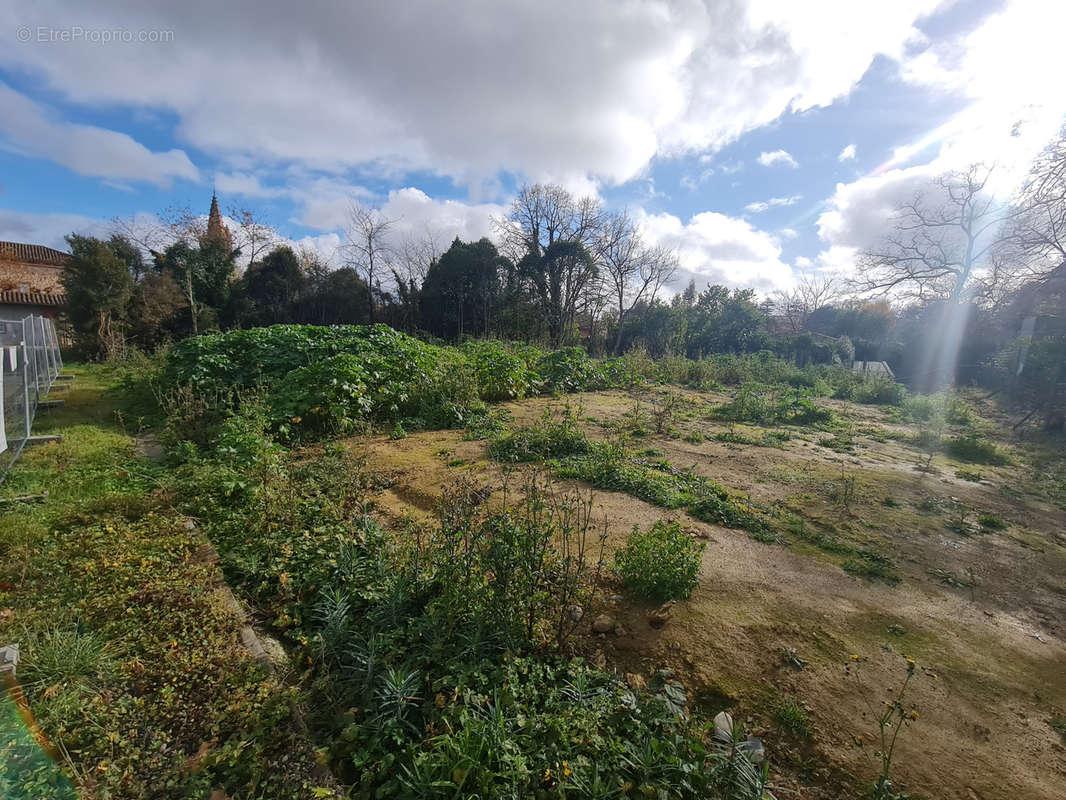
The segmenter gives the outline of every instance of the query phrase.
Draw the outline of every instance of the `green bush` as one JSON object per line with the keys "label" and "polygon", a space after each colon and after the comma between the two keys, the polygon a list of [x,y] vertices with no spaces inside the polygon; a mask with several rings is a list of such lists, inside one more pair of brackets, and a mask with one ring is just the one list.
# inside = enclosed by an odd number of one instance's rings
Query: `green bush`
{"label": "green bush", "polygon": [[544,382],[545,391],[565,393],[604,388],[606,384],[595,363],[581,347],[569,347],[544,354],[536,364],[536,370]]}
{"label": "green bush", "polygon": [[[490,402],[519,399],[539,392],[542,382],[537,372],[530,368],[529,360],[516,353],[514,349],[499,341],[472,341],[464,344],[461,351],[471,362],[481,398]],[[527,348],[539,354],[535,348]]]}
{"label": "green bush", "polygon": [[640,596],[649,600],[687,599],[698,585],[698,577],[704,544],[696,542],[682,531],[679,523],[659,520],[648,531],[641,531],[636,525],[628,538],[627,544],[615,554],[616,569],[624,584]]}
{"label": "green bush", "polygon": [[926,423],[941,421],[946,424],[962,427],[972,427],[976,420],[973,410],[964,400],[955,393],[946,391],[928,395],[914,395],[908,397],[902,402],[898,417],[905,422]]}
{"label": "green bush", "polygon": [[275,421],[286,429],[299,429],[313,433],[331,435],[350,431],[356,423],[369,417],[374,407],[367,374],[360,359],[354,355],[342,354],[293,370],[282,379],[270,397]]}
{"label": "green bush", "polygon": [[854,388],[851,399],[859,403],[875,405],[890,405],[897,406],[905,400],[907,393],[904,386],[887,377],[868,377]]}

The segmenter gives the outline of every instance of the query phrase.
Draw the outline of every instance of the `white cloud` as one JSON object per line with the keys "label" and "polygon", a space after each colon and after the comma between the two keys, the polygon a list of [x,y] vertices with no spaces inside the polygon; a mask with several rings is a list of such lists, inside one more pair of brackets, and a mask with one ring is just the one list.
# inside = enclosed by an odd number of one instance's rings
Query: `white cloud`
{"label": "white cloud", "polygon": [[280,187],[262,185],[260,178],[256,175],[248,172],[231,172],[229,173],[221,173],[214,177],[214,187],[220,193],[226,195],[237,195],[255,198],[271,198],[286,195],[286,190]]}
{"label": "white cloud", "polygon": [[797,268],[802,269],[806,269],[812,266],[813,263],[810,258],[800,256],[795,259],[794,263]]}
{"label": "white cloud", "polygon": [[97,236],[104,236],[110,234],[110,224],[107,220],[97,219],[81,215],[58,213],[39,214],[0,209],[0,240],[38,244],[64,251],[69,250],[64,237],[72,233]]}
{"label": "white cloud", "polygon": [[751,213],[762,213],[773,207],[791,206],[797,203],[802,199],[802,195],[795,195],[787,197],[775,197],[771,198],[767,201],[761,201],[749,203],[744,208]]}
{"label": "white cloud", "polygon": [[296,252],[307,251],[314,253],[325,263],[335,268],[340,266],[340,253],[343,242],[341,236],[336,233],[328,233],[315,236],[308,236],[293,240],[289,239],[283,240],[282,244],[286,244]]}
{"label": "white cloud", "polygon": [[800,235],[795,229],[791,228],[784,228],[779,231],[779,235],[783,238],[787,240],[791,240],[796,238]]}
{"label": "white cloud", "polygon": [[1056,133],[1066,113],[1066,97],[1060,81],[1060,32],[1066,24],[1066,6],[1060,3],[1036,3],[1025,0],[1009,0],[1001,10],[985,18],[980,25],[959,37],[942,40],[904,60],[900,70],[905,79],[941,94],[950,93],[970,102],[946,122],[913,142],[898,148],[890,165],[901,165],[932,146],[940,160],[956,166],[977,161],[997,162],[1002,181],[1026,169],[1034,153]]}
{"label": "white cloud", "polygon": [[175,149],[164,152],[153,152],[126,134],[90,125],[57,121],[39,105],[0,81],[0,144],[20,154],[51,160],[83,175],[102,177],[111,180],[145,181],[162,186],[169,185],[174,178],[197,180],[199,172],[183,151]]}
{"label": "white cloud", "polygon": [[[899,58],[916,22],[938,0],[908,0],[874,5],[828,0],[816,14],[802,4],[774,0],[650,2],[546,0],[535,4],[452,4],[418,0],[367,7],[348,4],[295,5],[277,0],[235,0],[222,9],[203,0],[180,4],[58,1],[45,5],[6,4],[0,10],[0,28],[78,24],[86,27],[174,30],[174,41],[164,44],[121,43],[107,48],[88,42],[12,45],[0,47],[0,67],[36,78],[71,103],[136,109],[176,123],[179,139],[245,173],[252,164],[292,164],[339,173],[354,166],[379,165],[393,171],[431,170],[475,186],[505,171],[527,178],[617,183],[638,177],[656,155],[713,151],[786,113],[824,105],[847,94],[879,54]],[[255,42],[252,47],[233,47],[234,41]]]}
{"label": "white cloud", "polygon": [[433,199],[417,188],[408,187],[390,192],[387,201],[381,206],[381,212],[386,218],[395,220],[394,231],[399,235],[423,236],[429,234],[437,244],[446,248],[455,237],[469,242],[485,237],[493,238],[492,218],[505,215],[508,208],[497,204],[469,204],[461,201]]}
{"label": "white cloud", "polygon": [[785,165],[794,168],[798,167],[798,163],[786,150],[780,149],[769,152],[762,152],[758,158],[758,163],[763,166],[770,167],[779,164]]}
{"label": "white cloud", "polygon": [[706,168],[697,175],[683,175],[680,181],[680,185],[691,192],[697,189],[714,175],[714,168]]}
{"label": "white cloud", "polygon": [[[853,267],[857,253],[873,246],[891,229],[891,219],[899,204],[932,189],[932,177],[976,163],[996,164],[987,190],[1005,202],[1026,174],[1035,155],[1057,132],[1066,112],[1066,95],[1057,84],[1058,63],[1056,33],[1066,22],[1066,8],[1059,4],[1046,5],[1011,2],[1001,12],[988,16],[978,27],[958,38],[937,45],[905,61],[902,72],[908,80],[945,92],[954,92],[970,101],[961,111],[912,142],[897,147],[891,159],[872,173],[850,183],[838,184],[817,221],[819,235],[826,246],[818,262],[834,269]],[[925,163],[914,163],[921,154],[927,157]]]}
{"label": "white cloud", "polygon": [[843,162],[849,160],[855,160],[856,156],[856,144],[849,144],[842,149],[838,156],[838,161]]}
{"label": "white cloud", "polygon": [[764,293],[792,284],[791,269],[781,261],[781,249],[773,235],[755,228],[747,221],[708,211],[694,215],[686,223],[672,214],[651,214],[638,210],[636,216],[649,242],[677,250],[681,267],[672,284],[675,289],[682,288],[693,278],[701,289],[709,283],[722,284],[735,287],[754,287]]}

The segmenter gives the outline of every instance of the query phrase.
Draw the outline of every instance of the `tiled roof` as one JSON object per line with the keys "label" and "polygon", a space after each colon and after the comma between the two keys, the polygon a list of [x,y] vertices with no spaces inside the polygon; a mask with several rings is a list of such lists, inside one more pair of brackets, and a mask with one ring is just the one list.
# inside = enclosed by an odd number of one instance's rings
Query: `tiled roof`
{"label": "tiled roof", "polygon": [[0,290],[0,304],[50,306],[62,306],[66,304],[66,294],[10,290]]}
{"label": "tiled roof", "polygon": [[44,246],[22,243],[0,241],[0,261],[12,261],[25,263],[49,265],[60,267],[66,264],[70,254]]}

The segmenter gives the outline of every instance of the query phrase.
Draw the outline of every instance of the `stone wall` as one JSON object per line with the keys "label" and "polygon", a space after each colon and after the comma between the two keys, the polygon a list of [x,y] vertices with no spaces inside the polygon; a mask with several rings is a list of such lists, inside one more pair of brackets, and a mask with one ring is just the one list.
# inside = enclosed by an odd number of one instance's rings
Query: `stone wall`
{"label": "stone wall", "polygon": [[63,289],[60,280],[62,269],[54,266],[13,261],[0,261],[0,290],[12,290],[26,292],[39,292],[53,294],[63,294]]}

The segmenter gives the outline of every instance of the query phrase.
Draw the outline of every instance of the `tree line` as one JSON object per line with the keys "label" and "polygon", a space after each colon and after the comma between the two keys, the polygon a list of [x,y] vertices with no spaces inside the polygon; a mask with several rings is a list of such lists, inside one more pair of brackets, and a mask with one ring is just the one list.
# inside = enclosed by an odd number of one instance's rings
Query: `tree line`
{"label": "tree line", "polygon": [[1060,136],[1035,162],[1029,177],[1008,203],[987,190],[996,170],[980,165],[943,175],[898,208],[889,232],[877,246],[862,254],[851,278],[816,272],[800,276],[793,288],[760,300],[753,290],[691,284],[667,300],[661,290],[678,271],[677,254],[646,241],[637,222],[625,211],[608,211],[597,198],[579,198],[558,185],[532,184],[519,189],[506,216],[494,220],[495,240],[454,241],[441,252],[432,238],[396,237],[397,221],[355,204],[336,270],[314,253],[279,245],[279,237],[249,211],[233,210],[234,242],[212,238],[193,215],[181,214],[166,237],[149,237],[128,224],[106,240],[74,235],[68,238],[72,255],[64,277],[71,325],[80,348],[90,357],[106,357],[130,346],[146,349],[205,330],[292,322],[322,324],[384,322],[398,329],[448,340],[488,337],[539,342],[556,347],[577,343],[600,355],[642,346],[653,356],[772,350],[805,364],[884,359],[911,386],[927,391],[954,381],[984,383],[1043,408],[1053,426],[1065,392],[1064,287],[1066,280],[1066,137]]}

